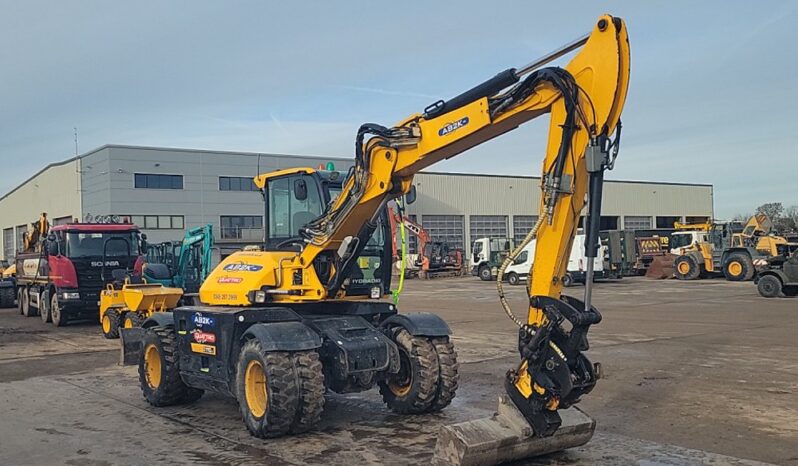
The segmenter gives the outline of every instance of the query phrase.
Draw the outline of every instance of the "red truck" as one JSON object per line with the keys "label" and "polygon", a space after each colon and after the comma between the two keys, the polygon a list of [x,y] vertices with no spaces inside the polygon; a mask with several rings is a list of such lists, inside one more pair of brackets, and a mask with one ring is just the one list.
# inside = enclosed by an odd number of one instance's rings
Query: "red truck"
{"label": "red truck", "polygon": [[96,320],[99,307],[99,295],[106,283],[112,281],[112,269],[134,269],[141,255],[143,236],[136,225],[129,223],[70,223],[51,227],[37,252],[19,253],[16,257],[16,283],[17,303],[20,313],[26,316],[40,315],[44,322],[51,322],[57,326],[66,325],[70,320],[87,319]]}

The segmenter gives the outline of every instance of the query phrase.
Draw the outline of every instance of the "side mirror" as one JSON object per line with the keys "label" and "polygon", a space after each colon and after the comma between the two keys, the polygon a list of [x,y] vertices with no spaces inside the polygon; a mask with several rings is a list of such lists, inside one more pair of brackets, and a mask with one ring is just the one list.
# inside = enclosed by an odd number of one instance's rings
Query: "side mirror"
{"label": "side mirror", "polygon": [[308,195],[307,185],[304,179],[296,179],[293,186],[294,194],[295,199],[302,201],[306,200]]}
{"label": "side mirror", "polygon": [[47,237],[47,240],[51,242],[56,242],[56,237],[54,233],[49,233]]}
{"label": "side mirror", "polygon": [[417,192],[416,187],[415,185],[411,185],[410,190],[405,195],[405,203],[408,205],[412,204],[416,201],[417,197]]}

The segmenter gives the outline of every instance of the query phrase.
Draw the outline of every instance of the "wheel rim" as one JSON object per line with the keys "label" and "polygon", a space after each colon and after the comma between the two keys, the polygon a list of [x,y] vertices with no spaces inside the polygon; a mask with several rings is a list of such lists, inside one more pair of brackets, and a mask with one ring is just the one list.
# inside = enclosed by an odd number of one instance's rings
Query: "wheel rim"
{"label": "wheel rim", "polygon": [[156,389],[160,386],[161,380],[161,358],[158,349],[153,343],[147,346],[144,359],[147,382],[151,389]]}
{"label": "wheel rim", "polygon": [[106,312],[101,321],[102,327],[102,329],[105,334],[109,334],[111,331],[111,325],[110,318]]}
{"label": "wheel rim", "polygon": [[54,297],[53,301],[51,303],[51,317],[54,322],[60,321],[60,307],[56,298]]}
{"label": "wheel rim", "polygon": [[400,351],[400,370],[396,375],[389,380],[388,385],[389,389],[395,396],[400,397],[406,396],[410,392],[412,385],[412,374],[411,365],[407,355],[404,351]]}
{"label": "wheel rim", "polygon": [[729,263],[728,268],[730,274],[734,276],[738,276],[742,274],[743,268],[742,264],[740,262],[734,261]]}
{"label": "wheel rim", "polygon": [[773,283],[769,280],[765,280],[762,284],[763,292],[764,290],[766,294],[773,294],[775,291],[775,287]]}
{"label": "wheel rim", "polygon": [[124,327],[125,329],[129,329],[134,327],[132,319],[130,316],[126,316],[124,322]]}
{"label": "wheel rim", "polygon": [[684,262],[680,262],[678,266],[678,270],[681,274],[685,274],[689,273],[690,269],[690,265],[685,261]]}
{"label": "wheel rim", "polygon": [[245,371],[245,396],[248,408],[255,417],[260,418],[264,416],[268,407],[267,378],[263,366],[259,360],[251,360],[248,364]]}

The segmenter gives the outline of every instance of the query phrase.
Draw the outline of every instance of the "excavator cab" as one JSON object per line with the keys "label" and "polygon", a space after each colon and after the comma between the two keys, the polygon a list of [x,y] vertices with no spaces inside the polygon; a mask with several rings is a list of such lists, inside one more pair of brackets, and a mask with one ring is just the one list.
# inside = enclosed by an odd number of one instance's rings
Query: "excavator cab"
{"label": "excavator cab", "polygon": [[[332,170],[317,170],[310,168],[296,168],[264,174],[256,178],[256,184],[262,185],[261,190],[263,196],[266,224],[263,249],[267,251],[300,251],[305,244],[301,234],[301,229],[310,222],[324,215],[341,192],[345,178],[344,173]],[[391,232],[387,209],[379,214],[376,228],[368,241],[355,260],[345,285],[346,296],[365,296],[373,298],[379,298],[390,292],[391,278],[391,248],[389,243]],[[320,260],[317,268],[322,269],[329,265]]]}

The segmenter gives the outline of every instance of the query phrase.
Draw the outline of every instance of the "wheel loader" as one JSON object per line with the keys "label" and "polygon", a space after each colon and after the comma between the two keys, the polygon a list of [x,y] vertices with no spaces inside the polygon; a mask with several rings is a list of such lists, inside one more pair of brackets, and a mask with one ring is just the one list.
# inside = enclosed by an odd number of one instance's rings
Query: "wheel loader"
{"label": "wheel loader", "polygon": [[[264,199],[264,243],[261,251],[238,251],[222,261],[202,284],[199,294],[201,305],[180,307],[171,312],[155,313],[138,328],[121,330],[124,363],[138,364],[141,389],[149,404],[163,406],[195,401],[207,390],[235,396],[245,425],[253,436],[264,438],[312,430],[322,414],[325,392],[356,392],[378,387],[386,406],[400,414],[436,413],[450,404],[459,386],[459,368],[449,326],[434,313],[400,313],[390,298],[391,270],[390,229],[385,210],[388,202],[404,196],[406,204],[415,200],[414,175],[421,170],[510,131],[539,116],[550,114],[548,145],[543,158],[539,221],[498,270],[497,284],[500,306],[518,328],[519,362],[508,370],[497,416],[441,428],[433,460],[436,464],[493,464],[582,445],[591,439],[596,423],[574,406],[595,387],[601,368],[586,357],[588,329],[602,320],[592,301],[593,260],[589,260],[583,299],[561,294],[566,263],[580,215],[589,198],[586,226],[586,257],[596,258],[604,171],[613,167],[620,143],[620,116],[628,93],[630,54],[626,27],[622,19],[603,14],[594,24],[590,33],[523,67],[511,68],[451,99],[439,101],[389,127],[367,122],[356,133],[354,162],[337,197],[329,196],[329,182],[316,170],[305,168],[283,170],[254,177]],[[538,241],[525,315],[517,315],[509,305],[502,289],[502,273],[532,238]],[[572,52],[577,52],[563,68],[546,65]],[[364,262],[380,265],[363,270]]]}
{"label": "wheel loader", "polygon": [[102,331],[105,338],[112,339],[119,338],[119,329],[140,327],[142,323],[156,312],[165,312],[175,308],[183,294],[183,289],[167,287],[159,283],[148,283],[140,277],[128,275],[125,270],[114,270],[114,280],[101,291],[99,315]]}

